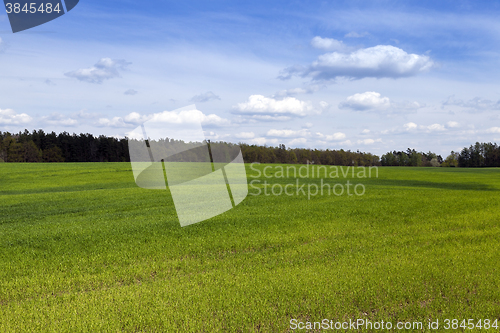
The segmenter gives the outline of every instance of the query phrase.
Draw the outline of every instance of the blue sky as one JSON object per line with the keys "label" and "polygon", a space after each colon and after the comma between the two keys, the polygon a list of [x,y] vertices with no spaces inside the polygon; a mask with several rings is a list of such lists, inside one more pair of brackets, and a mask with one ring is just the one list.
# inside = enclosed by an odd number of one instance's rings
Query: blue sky
{"label": "blue sky", "polygon": [[125,136],[141,122],[160,112],[172,111],[194,103],[204,115],[203,122],[206,136],[214,140],[300,147],[360,150],[378,154],[409,148],[446,155],[478,141],[500,141],[500,59],[500,1],[339,1],[333,2],[265,1],[100,1],[82,0],[74,10],[56,20],[24,32],[12,34],[6,14],[0,16],[0,130],[15,132],[23,129]]}

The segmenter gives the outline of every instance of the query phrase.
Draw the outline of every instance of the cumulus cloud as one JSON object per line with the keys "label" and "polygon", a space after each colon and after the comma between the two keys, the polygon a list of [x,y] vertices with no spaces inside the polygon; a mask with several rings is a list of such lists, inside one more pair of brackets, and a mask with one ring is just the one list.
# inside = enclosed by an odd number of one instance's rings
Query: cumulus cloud
{"label": "cumulus cloud", "polygon": [[124,117],[100,118],[95,125],[103,127],[133,127],[150,120],[158,122],[173,124],[181,124],[201,122],[202,125],[223,126],[230,125],[230,121],[214,114],[207,115],[200,111],[195,109],[190,110],[174,111],[164,111],[164,112],[147,115],[142,115],[136,112],[132,112]]}
{"label": "cumulus cloud", "polygon": [[437,124],[433,124],[426,127],[427,130],[430,131],[443,131],[445,130],[445,126],[435,123]]}
{"label": "cumulus cloud", "polygon": [[345,51],[348,47],[341,41],[329,38],[324,38],[317,36],[311,40],[311,46],[318,49],[336,51]]}
{"label": "cumulus cloud", "polygon": [[133,89],[129,89],[123,93],[126,95],[135,95],[139,92]]}
{"label": "cumulus cloud", "polygon": [[132,125],[133,124],[128,124],[120,117],[114,117],[110,119],[106,118],[101,118],[96,122],[96,126],[103,127],[131,127]]}
{"label": "cumulus cloud", "polygon": [[251,95],[247,102],[240,103],[233,107],[236,114],[243,115],[256,120],[288,120],[294,117],[304,117],[309,115],[321,113],[321,110],[315,109],[310,102],[301,101],[293,97],[286,97],[280,100],[266,97],[262,95]]}
{"label": "cumulus cloud", "polygon": [[265,136],[268,141],[275,139],[281,142],[285,139],[292,139],[287,143],[290,145],[299,144],[303,144],[307,142],[311,139],[314,140],[318,140],[322,143],[334,142],[339,143],[339,141],[344,140],[346,137],[345,133],[338,132],[331,134],[325,134],[318,132],[314,133],[307,129],[296,130],[286,129],[271,129],[267,131]]}
{"label": "cumulus cloud", "polygon": [[305,138],[297,138],[295,139],[294,139],[288,142],[288,145],[291,146],[298,145],[302,145],[306,143],[307,141],[307,139]]}
{"label": "cumulus cloud", "polygon": [[350,79],[360,79],[369,77],[376,78],[396,78],[409,77],[427,71],[434,66],[434,62],[426,55],[409,54],[402,49],[389,45],[380,45],[357,50],[350,53],[333,52],[321,55],[310,65],[306,67],[298,66],[290,67],[284,70],[279,77],[281,79],[288,79],[295,75],[303,77],[308,77],[315,81],[327,81],[342,77]]}
{"label": "cumulus cloud", "polygon": [[447,127],[452,128],[456,128],[460,126],[458,122],[454,121],[451,121],[447,122]]}
{"label": "cumulus cloud", "polygon": [[211,91],[208,91],[208,92],[197,95],[192,97],[191,100],[193,102],[207,102],[213,100],[220,100],[222,99]]}
{"label": "cumulus cloud", "polygon": [[201,114],[201,123],[204,125],[224,126],[230,125],[230,121],[219,116],[214,114],[206,115],[200,112]]}
{"label": "cumulus cloud", "polygon": [[135,124],[140,124],[150,119],[151,119],[151,115],[142,115],[136,112],[132,112],[124,117],[124,121],[128,123]]}
{"label": "cumulus cloud", "polygon": [[367,145],[371,145],[377,142],[381,142],[383,140],[379,139],[362,139],[364,140],[359,140],[358,139],[357,144]]}
{"label": "cumulus cloud", "polygon": [[115,60],[108,58],[102,58],[93,66],[89,68],[80,69],[70,72],[64,74],[68,77],[75,78],[81,81],[100,84],[105,80],[122,77],[118,71],[126,69],[127,66],[131,64],[131,63],[124,60]]}
{"label": "cumulus cloud", "polygon": [[250,143],[263,146],[261,145],[272,144],[270,145],[278,144],[278,139],[270,139],[263,137],[259,137],[249,140]]}
{"label": "cumulus cloud", "polygon": [[33,119],[32,117],[24,113],[18,114],[13,110],[11,109],[0,109],[0,124],[3,125],[15,125],[26,124],[32,121]]}
{"label": "cumulus cloud", "polygon": [[403,125],[405,131],[411,131],[428,132],[426,133],[435,132],[439,132],[444,131],[447,129],[444,125],[436,123],[427,126],[423,125],[418,125],[412,122],[410,122]]}
{"label": "cumulus cloud", "polygon": [[272,129],[267,132],[267,136],[276,137],[286,138],[291,137],[305,136],[309,134],[310,133],[306,130],[301,130],[297,131],[291,130],[284,130]]}
{"label": "cumulus cloud", "polygon": [[413,130],[418,128],[418,125],[412,122],[411,122],[404,124],[404,126],[405,130],[410,131],[408,130]]}
{"label": "cumulus cloud", "polygon": [[358,93],[351,96],[347,97],[346,101],[339,104],[339,109],[351,109],[357,111],[361,111],[375,109],[386,109],[390,107],[391,103],[388,97],[382,97],[380,93],[374,92],[367,92],[363,93]]}
{"label": "cumulus cloud", "polygon": [[74,126],[78,124],[77,120],[62,114],[57,113],[53,113],[49,116],[46,116],[42,117],[42,121],[46,123],[51,125],[62,126]]}
{"label": "cumulus cloud", "polygon": [[317,131],[316,136],[323,141],[337,141],[345,139],[346,137],[345,133],[339,132],[332,134],[328,134],[326,135],[318,132]]}
{"label": "cumulus cloud", "polygon": [[426,105],[417,102],[399,101],[391,101],[388,97],[384,97],[379,93],[371,91],[372,92],[358,93],[350,96],[343,102],[339,103],[339,109],[348,109],[356,111],[381,111],[387,114],[409,113],[414,112],[418,109],[423,107]]}
{"label": "cumulus cloud", "polygon": [[235,135],[235,137],[239,139],[253,139],[255,136],[254,132],[241,132]]}

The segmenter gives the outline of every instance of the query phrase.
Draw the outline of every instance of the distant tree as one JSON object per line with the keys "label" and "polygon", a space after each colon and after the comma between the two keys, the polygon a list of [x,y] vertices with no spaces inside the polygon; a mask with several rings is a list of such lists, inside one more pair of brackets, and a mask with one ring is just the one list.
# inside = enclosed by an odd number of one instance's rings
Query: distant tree
{"label": "distant tree", "polygon": [[447,156],[445,160],[442,164],[443,167],[458,167],[459,165],[459,158],[460,154],[457,152],[451,151],[450,155]]}
{"label": "distant tree", "polygon": [[383,166],[394,166],[398,165],[397,163],[397,159],[393,152],[389,152],[383,155],[382,156],[380,160],[382,165]]}
{"label": "distant tree", "polygon": [[22,144],[23,148],[23,154],[24,162],[38,162],[42,160],[42,151],[38,149],[38,148],[32,140],[28,140],[30,141],[27,141]]}
{"label": "distant tree", "polygon": [[294,163],[293,164],[297,163],[297,157],[294,151],[290,151],[288,153],[289,155],[289,159],[290,163]]}
{"label": "distant tree", "polygon": [[56,146],[52,147],[43,151],[43,161],[46,162],[64,162],[65,160],[63,156],[62,157],[62,152],[60,148]]}
{"label": "distant tree", "polygon": [[432,158],[430,162],[430,165],[433,167],[437,167],[441,166],[441,162],[440,164],[437,158],[437,157],[433,158]]}
{"label": "distant tree", "polygon": [[17,142],[16,138],[15,138],[11,136],[8,136],[4,138],[3,143],[4,149],[6,153],[6,157],[5,161],[8,162],[24,162],[23,151],[23,145]]}

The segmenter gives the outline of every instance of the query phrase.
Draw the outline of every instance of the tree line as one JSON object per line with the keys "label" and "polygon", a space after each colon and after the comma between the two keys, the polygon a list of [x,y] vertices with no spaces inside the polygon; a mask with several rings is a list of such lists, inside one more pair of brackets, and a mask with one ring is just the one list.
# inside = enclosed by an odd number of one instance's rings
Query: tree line
{"label": "tree line", "polygon": [[444,162],[441,156],[429,151],[428,153],[418,152],[414,149],[409,148],[405,151],[397,151],[389,152],[381,156],[381,165],[384,166],[431,166],[435,167],[439,166]]}
{"label": "tree line", "polygon": [[[461,152],[452,152],[445,158],[430,151],[426,153],[417,151],[409,148],[405,151],[395,151],[389,152],[379,157],[370,153],[346,150],[324,150],[300,148],[287,148],[283,143],[277,147],[253,145],[242,143],[238,145],[224,142],[212,142],[213,151],[223,155],[233,156],[235,147],[241,147],[244,162],[303,164],[309,163],[323,165],[360,166],[420,166],[471,167],[500,167],[500,147],[495,143],[479,143],[463,148]],[[117,138],[101,135],[96,137],[91,134],[48,133],[42,130],[26,131],[15,134],[0,131],[0,162],[130,162],[129,143],[127,138]],[[185,153],[178,155],[177,161],[187,158],[193,159],[193,143],[186,143],[182,141],[165,138],[161,140],[147,143],[162,145],[168,142],[168,149],[177,149]],[[189,147],[189,152],[185,149],[181,146]]]}
{"label": "tree line", "polygon": [[443,161],[442,157],[431,152],[426,153],[420,152],[410,149],[406,151],[397,151],[389,152],[381,156],[381,166],[431,166],[454,167],[500,167],[500,147],[495,143],[482,143],[476,142],[475,144],[464,148],[459,152],[452,151]]}
{"label": "tree line", "polygon": [[82,134],[78,135],[65,132],[58,134],[54,132],[46,133],[42,130],[30,132],[27,130],[16,134],[12,134],[8,132],[0,132],[0,161],[7,162],[125,162],[130,161],[128,149],[128,144],[126,139],[118,139],[111,137],[102,136],[95,137],[91,134]]}
{"label": "tree line", "polygon": [[[130,158],[128,146],[128,139],[124,138],[120,139],[101,135],[96,137],[91,134],[71,134],[64,132],[58,134],[54,132],[46,133],[42,130],[26,131],[15,134],[0,131],[0,162],[130,162]],[[298,148],[291,149],[282,144],[277,147],[251,145],[240,143],[241,150],[245,162],[305,164],[309,163],[327,165],[366,166],[380,165],[379,157],[370,153],[354,152],[347,150],[325,150]],[[185,143],[181,141],[166,138],[155,142],[148,142],[148,144],[156,147],[165,146],[166,141],[168,149],[181,150],[178,146],[184,145],[191,148],[192,143]],[[213,150],[223,154],[225,150],[229,156],[234,153],[235,144],[222,142],[212,142]],[[184,156],[190,155],[184,152]]]}
{"label": "tree line", "polygon": [[354,152],[347,150],[332,150],[328,149],[324,150],[300,148],[287,149],[285,145],[281,144],[277,147],[272,147],[252,145],[240,144],[244,160],[249,162],[274,163],[299,164],[304,164],[308,163],[324,165],[357,166],[375,166],[380,165],[379,157],[370,153],[366,153],[358,151]]}

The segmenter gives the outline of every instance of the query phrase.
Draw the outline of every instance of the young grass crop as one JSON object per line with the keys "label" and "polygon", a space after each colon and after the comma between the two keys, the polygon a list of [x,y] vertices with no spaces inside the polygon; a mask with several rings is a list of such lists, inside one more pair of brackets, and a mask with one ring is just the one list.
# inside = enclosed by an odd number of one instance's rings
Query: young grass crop
{"label": "young grass crop", "polygon": [[[305,321],[364,319],[375,321],[422,321],[425,329],[429,319],[500,319],[500,228],[500,171],[495,169],[423,168],[378,168],[378,177],[358,179],[348,172],[344,177],[322,179],[330,184],[361,183],[367,188],[363,195],[278,195],[255,195],[258,189],[264,190],[263,181],[284,186],[297,183],[293,174],[275,178],[278,164],[251,166],[267,173],[259,175],[247,165],[248,181],[257,180],[244,201],[234,209],[204,222],[180,228],[169,190],[146,190],[136,186],[129,163],[21,164],[2,163],[0,169],[0,332],[165,331],[170,332],[290,332],[290,319]],[[301,183],[321,185],[321,178],[299,178]]]}

